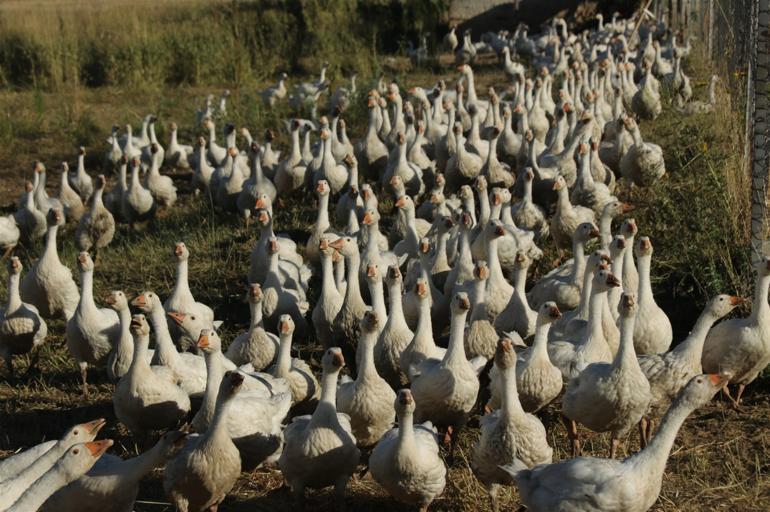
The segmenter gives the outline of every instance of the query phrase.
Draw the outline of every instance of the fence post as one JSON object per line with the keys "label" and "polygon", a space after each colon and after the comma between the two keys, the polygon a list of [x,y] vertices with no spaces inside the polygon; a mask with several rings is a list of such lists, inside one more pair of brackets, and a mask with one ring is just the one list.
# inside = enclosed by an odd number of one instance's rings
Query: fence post
{"label": "fence post", "polygon": [[753,0],[750,20],[749,55],[749,68],[747,100],[749,158],[747,164],[751,166],[751,180],[752,192],[751,221],[752,257],[755,259],[770,253],[768,222],[768,179],[770,175],[770,96],[770,31],[770,0]]}

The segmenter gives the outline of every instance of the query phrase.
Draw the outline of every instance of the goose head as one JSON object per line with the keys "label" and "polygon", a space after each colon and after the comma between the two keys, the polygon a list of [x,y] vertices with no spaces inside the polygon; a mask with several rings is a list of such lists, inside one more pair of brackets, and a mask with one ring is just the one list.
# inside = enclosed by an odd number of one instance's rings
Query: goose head
{"label": "goose head", "polygon": [[205,148],[207,143],[206,138],[202,136],[199,136],[197,139],[197,143],[199,147]]}
{"label": "goose head", "polygon": [[345,363],[344,357],[342,351],[339,347],[332,347],[327,349],[322,358],[322,366],[324,373],[332,373],[339,372],[344,367]]}
{"label": "goose head", "polygon": [[404,194],[399,197],[393,205],[402,210],[407,211],[414,210],[414,203],[410,196]]}
{"label": "goose head", "polygon": [[106,186],[106,178],[103,174],[99,174],[96,179],[95,182],[95,186],[96,190],[103,190]]}
{"label": "goose head", "polygon": [[538,312],[538,322],[543,323],[552,323],[558,320],[562,317],[562,314],[556,303],[552,301],[546,301],[540,308]]}
{"label": "goose head", "polygon": [[402,273],[397,265],[389,265],[385,278],[388,285],[400,284],[402,280]]}
{"label": "goose head", "polygon": [[420,254],[425,254],[425,255],[429,254],[431,249],[431,245],[430,240],[426,237],[424,237],[419,240],[418,250]]}
{"label": "goose head", "polygon": [[189,256],[189,252],[186,246],[183,242],[176,242],[174,250],[174,254],[178,261],[184,261],[188,260]]}
{"label": "goose head", "polygon": [[144,337],[148,337],[150,332],[149,325],[144,314],[137,314],[135,316],[134,314],[130,323],[130,330],[133,335],[138,337],[140,336]]}
{"label": "goose head", "polygon": [[265,209],[258,209],[255,215],[257,222],[260,226],[267,226],[271,219],[269,211]]}
{"label": "goose head", "polygon": [[319,196],[328,196],[330,193],[330,188],[327,181],[325,180],[319,180],[316,185],[316,191]]}
{"label": "goose head", "polygon": [[8,269],[10,274],[17,275],[22,272],[23,266],[19,258],[14,256],[9,259],[8,264]]}
{"label": "goose head", "polygon": [[260,303],[263,299],[263,294],[261,286],[259,283],[251,283],[249,287],[247,294],[247,298],[248,302],[253,303]]}
{"label": "goose head", "polygon": [[475,181],[475,185],[477,190],[481,192],[486,191],[488,187],[488,183],[486,177],[482,176],[478,176]]}
{"label": "goose head", "polygon": [[[379,216],[378,212],[372,209],[367,209],[363,214],[361,219],[361,223],[366,226],[373,224],[379,220]],[[362,192],[363,195],[363,189]]]}
{"label": "goose head", "polygon": [[51,208],[48,212],[46,219],[48,226],[60,226],[64,224],[65,220],[63,212],[57,208]]}
{"label": "goose head", "polygon": [[257,159],[260,153],[261,149],[257,141],[252,141],[250,145],[250,150],[252,157],[252,159]]}
{"label": "goose head", "polygon": [[756,263],[757,270],[759,274],[763,276],[770,274],[770,257],[764,256]]}
{"label": "goose head", "polygon": [[475,223],[470,213],[466,211],[459,212],[459,222],[462,227],[467,230],[470,230],[474,228]]}
{"label": "goose head", "polygon": [[99,418],[94,420],[72,426],[63,436],[60,441],[65,447],[70,447],[75,445],[92,441],[95,439],[99,432],[106,424],[106,420],[103,418]]}
{"label": "goose head", "polygon": [[205,328],[201,330],[197,340],[197,347],[205,353],[212,353],[221,351],[222,344],[219,335],[214,330]]}
{"label": "goose head", "polygon": [[218,403],[228,401],[238,394],[242,388],[244,376],[237,370],[226,371],[220,386],[217,399]]}
{"label": "goose head", "polygon": [[620,283],[619,279],[607,269],[599,269],[596,273],[594,277],[593,284],[594,288],[599,291],[606,291],[612,288],[619,287]]}
{"label": "goose head", "polygon": [[369,200],[370,196],[373,196],[373,191],[370,184],[366,183],[361,186],[360,194],[361,193],[362,198],[365,202]]}
{"label": "goose head", "polygon": [[279,334],[290,335],[294,333],[295,328],[295,324],[291,316],[287,314],[284,314],[279,317],[278,328]]}
{"label": "goose head", "polygon": [[415,284],[415,295],[421,299],[426,299],[428,296],[428,285],[425,279],[421,278],[418,278]]}
{"label": "goose head", "polygon": [[363,332],[367,332],[372,333],[378,331],[380,321],[379,316],[376,311],[371,309],[367,309],[363,316],[361,320],[361,328]]}
{"label": "goose head", "polygon": [[475,264],[473,271],[473,274],[476,279],[482,281],[488,279],[489,275],[489,269],[485,260],[478,260]]}
{"label": "goose head", "polygon": [[725,316],[738,306],[748,302],[748,299],[743,297],[720,294],[712,298],[706,306],[706,310],[713,318],[718,319]]}
{"label": "goose head", "polygon": [[469,311],[471,307],[471,303],[468,294],[465,292],[457,292],[454,297],[451,304],[451,310],[453,314],[460,314]]}
{"label": "goose head", "polygon": [[618,201],[611,201],[604,206],[602,215],[611,217],[609,218],[614,218],[621,214],[625,214],[631,212],[634,208],[634,206],[630,204]]}
{"label": "goose head", "polygon": [[528,257],[524,251],[518,250],[514,262],[515,268],[520,269],[527,269],[531,264],[532,260]]}
{"label": "goose head", "polygon": [[185,444],[187,439],[187,433],[177,430],[173,430],[164,434],[158,442],[163,456],[164,460],[169,460],[178,454]]}
{"label": "goose head", "polygon": [[270,213],[272,210],[272,201],[270,198],[270,196],[265,193],[260,193],[262,194],[258,194],[255,203],[255,208],[259,209],[263,209],[268,215],[268,220],[270,220]]}
{"label": "goose head", "polygon": [[107,294],[104,298],[104,302],[112,309],[116,311],[121,311],[127,309],[129,307],[127,298],[123,292],[118,290],[113,290]]}
{"label": "goose head", "polygon": [[410,389],[402,389],[398,391],[397,396],[395,402],[395,407],[397,414],[401,417],[407,414],[412,414],[416,407],[414,399],[412,393]]}
{"label": "goose head", "polygon": [[611,258],[615,259],[625,252],[625,250],[627,247],[627,243],[625,237],[622,235],[615,235],[612,240],[609,247],[610,253]]}
{"label": "goose head", "polygon": [[346,236],[345,237],[341,237],[329,243],[330,246],[338,251],[344,256],[348,257],[354,255],[352,254],[357,253],[357,246],[355,241],[352,237]]}
{"label": "goose head", "polygon": [[634,251],[637,257],[644,256],[651,256],[653,252],[653,246],[651,241],[648,237],[644,236],[638,238],[635,244]]}
{"label": "goose head", "polygon": [[149,291],[145,291],[136,297],[131,301],[131,305],[137,308],[141,311],[145,313],[151,312],[154,308],[158,307],[162,307],[159,297],[153,292]]}
{"label": "goose head", "polygon": [[600,233],[597,227],[593,223],[589,222],[585,222],[580,224],[575,231],[574,235],[574,239],[582,243],[585,243],[592,239],[598,238]]}
{"label": "goose head", "polygon": [[366,271],[366,277],[368,281],[377,281],[381,280],[381,275],[379,271],[379,268],[377,264],[368,264]]}
{"label": "goose head", "polygon": [[94,270],[94,265],[92,260],[88,252],[82,250],[79,254],[77,259],[79,268],[81,272],[86,272]]}
{"label": "goose head", "polygon": [[622,317],[631,317],[635,316],[638,309],[638,305],[637,300],[635,294],[631,293],[622,293],[620,301],[619,310]]}
{"label": "goose head", "polygon": [[635,219],[631,218],[627,218],[621,226],[620,232],[627,238],[631,238],[635,236],[638,232],[638,228]]}
{"label": "goose head", "polygon": [[26,181],[25,184],[25,192],[29,194],[30,193],[33,191],[34,187],[32,182],[28,181]]}
{"label": "goose head", "polygon": [[710,401],[713,396],[728,383],[732,376],[728,373],[720,374],[703,374],[693,377],[678,395],[677,402],[682,402],[693,408],[698,408]]}
{"label": "goose head", "polygon": [[563,176],[560,173],[555,179],[552,187],[554,191],[557,191],[568,188],[565,180]]}
{"label": "goose head", "polygon": [[513,367],[516,363],[516,353],[514,349],[514,343],[508,336],[503,336],[498,341],[498,342],[494,358],[494,363],[499,369],[504,370]]}
{"label": "goose head", "polygon": [[59,460],[56,465],[58,469],[68,475],[70,480],[74,480],[85,474],[95,463],[113,444],[113,440],[107,439],[106,440],[92,441],[72,446]]}
{"label": "goose head", "polygon": [[491,238],[499,238],[504,236],[506,232],[504,226],[502,222],[496,219],[490,220],[485,229],[487,236]]}

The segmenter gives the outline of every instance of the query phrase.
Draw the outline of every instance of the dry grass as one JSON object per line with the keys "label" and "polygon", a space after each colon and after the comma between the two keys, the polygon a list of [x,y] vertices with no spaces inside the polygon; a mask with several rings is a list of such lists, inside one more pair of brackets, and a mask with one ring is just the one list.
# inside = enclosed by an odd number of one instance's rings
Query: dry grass
{"label": "dry grass", "polygon": [[[725,103],[715,118],[683,118],[669,111],[659,121],[644,127],[645,134],[665,147],[670,178],[643,194],[633,191],[625,198],[637,204],[636,216],[644,233],[652,235],[656,250],[654,269],[656,292],[675,324],[677,340],[683,337],[706,298],[715,292],[747,291],[751,279],[747,264],[746,183],[739,166],[740,120]],[[87,89],[69,85],[56,92],[0,90],[0,200],[10,208],[31,168],[32,160],[41,159],[52,167],[64,159],[73,160],[76,146],[83,144],[90,149],[88,169],[98,169],[105,135],[113,123],[135,122],[151,110],[165,122],[176,120],[182,127],[182,140],[192,139],[193,106],[208,90],[217,91],[225,86],[164,88],[147,83],[137,87]],[[104,251],[95,278],[97,298],[109,289],[122,288],[130,295],[149,288],[165,296],[173,284],[172,246],[179,239],[185,240],[192,254],[190,273],[192,291],[198,299],[215,307],[216,317],[225,321],[224,340],[246,328],[248,311],[242,299],[242,284],[255,234],[245,232],[235,218],[212,212],[206,203],[189,195],[188,177],[180,175],[175,180],[183,193],[179,205],[139,234],[120,227],[114,243]],[[726,510],[763,511],[770,509],[770,480],[767,475],[770,445],[770,379],[764,378],[751,385],[743,411],[732,411],[719,399],[696,413],[686,422],[671,455],[656,511]],[[64,347],[62,322],[52,322],[40,370],[13,384],[0,380],[0,449],[7,452],[58,436],[69,424],[103,415],[110,421],[104,435],[116,440],[115,454],[129,455],[136,450],[126,432],[115,420],[111,404],[111,386],[100,370],[90,372],[92,399],[82,400],[75,368]],[[468,462],[478,433],[477,416],[463,435],[444,495],[433,505],[434,510],[475,511],[489,509],[485,494],[469,470]],[[243,475],[220,511],[291,510],[291,502],[275,469]],[[234,88],[228,112],[235,123],[253,128],[278,127],[283,111],[264,113],[255,96],[256,83]],[[347,504],[354,510],[407,510],[391,501],[368,476],[352,481]],[[303,243],[314,217],[313,201],[295,201],[279,212],[275,224]],[[158,470],[143,483],[136,511],[172,510],[162,493],[161,474]],[[558,459],[566,457],[566,437],[555,407],[542,414]],[[586,435],[586,451],[601,456],[609,451],[607,436]],[[401,72],[398,78],[403,85],[431,83],[438,74]],[[65,231],[60,246],[62,261],[74,267],[75,252],[70,231]],[[334,508],[329,491],[311,494],[309,504],[320,511]],[[356,108],[347,115],[353,134],[360,135],[363,125],[362,109]],[[298,340],[302,356],[318,361],[313,340]],[[501,83],[503,76],[494,69],[479,73],[481,84]],[[514,489],[503,492],[503,509],[515,510],[518,504]],[[705,70],[697,69],[697,94],[705,94]],[[634,435],[626,448],[632,453],[639,448]],[[437,70],[447,78],[455,76],[451,70]],[[17,365],[22,372],[27,368],[25,357]]]}

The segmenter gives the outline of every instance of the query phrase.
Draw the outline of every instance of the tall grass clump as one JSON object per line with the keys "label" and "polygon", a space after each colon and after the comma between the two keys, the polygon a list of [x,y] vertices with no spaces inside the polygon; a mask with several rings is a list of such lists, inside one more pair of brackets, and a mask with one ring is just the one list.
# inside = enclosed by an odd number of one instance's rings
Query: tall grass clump
{"label": "tall grass clump", "polygon": [[435,30],[449,2],[445,0],[246,0],[239,1],[163,0],[152,2],[148,0],[103,2],[95,0],[65,0],[45,5],[30,4],[14,1],[0,5],[0,86],[17,87],[36,86],[56,90],[71,84],[88,86],[123,85],[136,87],[230,83],[240,85],[272,78],[280,71],[315,72],[323,61],[328,61],[333,72],[370,74],[377,69],[376,54],[381,51],[392,51],[406,36],[413,39],[424,31]]}

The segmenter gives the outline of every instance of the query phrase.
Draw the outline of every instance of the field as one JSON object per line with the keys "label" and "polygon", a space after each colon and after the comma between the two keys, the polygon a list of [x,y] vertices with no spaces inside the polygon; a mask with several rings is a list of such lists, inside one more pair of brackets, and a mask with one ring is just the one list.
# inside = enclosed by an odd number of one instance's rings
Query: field
{"label": "field", "polygon": [[[655,244],[653,281],[658,302],[670,315],[677,340],[683,340],[708,297],[716,293],[751,294],[752,281],[748,251],[748,185],[741,166],[743,121],[740,116],[740,88],[720,88],[719,107],[712,117],[683,117],[667,109],[658,121],[643,126],[644,136],[664,147],[668,177],[649,191],[626,190],[620,196],[633,204],[641,234],[649,234]],[[250,61],[248,72],[220,75],[208,69],[192,79],[171,80],[167,74],[141,79],[133,74],[94,86],[50,72],[44,82],[14,83],[4,74],[6,87],[0,89],[0,204],[10,213],[36,159],[48,166],[49,195],[58,191],[60,161],[73,163],[78,145],[88,149],[87,170],[99,173],[106,137],[112,124],[139,123],[144,114],[155,113],[160,119],[158,136],[165,146],[168,138],[164,128],[173,120],[180,125],[180,140],[189,142],[198,133],[193,114],[205,94],[231,89],[227,118],[259,137],[266,127],[280,132],[278,147],[287,149],[287,137],[281,119],[291,114],[286,108],[264,112],[256,91],[273,80]],[[171,171],[181,195],[178,204],[145,229],[135,232],[122,225],[96,267],[95,296],[120,288],[130,296],[150,289],[165,297],[174,281],[173,244],[181,239],[191,249],[190,284],[196,298],[214,308],[226,342],[248,326],[248,310],[243,299],[248,256],[257,234],[245,231],[237,217],[213,211],[207,202],[190,194],[189,175]],[[656,511],[729,510],[760,511],[770,510],[770,377],[764,375],[747,389],[744,408],[736,412],[720,397],[691,416],[680,433],[670,459]],[[23,377],[14,382],[0,379],[0,455],[58,436],[72,423],[105,416],[109,422],[102,435],[117,441],[112,453],[129,456],[137,450],[124,428],[115,421],[111,401],[112,388],[102,370],[90,370],[91,398],[82,399],[77,371],[64,346],[62,321],[49,322],[49,337],[38,371],[24,375],[29,361],[21,357],[16,364]],[[456,79],[454,68],[438,66],[412,71],[401,57],[385,57],[367,49],[350,57],[336,56],[334,87],[344,83],[343,77],[356,69],[361,75],[359,91],[369,88],[380,70],[397,80],[403,91],[414,85],[429,85],[439,78]],[[277,469],[262,469],[243,475],[222,506],[220,511],[289,510],[292,504]],[[468,463],[479,429],[466,429],[447,479],[447,489],[431,510],[486,510],[486,494],[471,473]],[[276,231],[288,232],[302,247],[315,217],[315,202],[309,197],[289,201],[276,215]],[[408,510],[395,504],[368,475],[352,481],[347,502],[350,510]],[[135,510],[151,512],[172,510],[161,488],[162,471],[158,470],[143,483]],[[567,456],[566,433],[553,406],[542,415],[558,460]],[[687,64],[698,95],[703,96],[711,69],[695,54]],[[361,94],[346,115],[352,139],[362,135],[365,120]],[[60,234],[59,249],[62,261],[74,270],[76,253],[70,226]],[[609,437],[586,434],[586,454],[607,455]],[[477,79],[484,85],[503,85],[505,78],[495,65],[478,70]],[[294,341],[301,354],[318,368],[319,347],[311,339]],[[294,59],[292,82],[317,69],[319,59]],[[323,510],[335,507],[329,490],[309,495],[310,506]],[[8,27],[10,11],[17,8],[30,21],[27,3],[12,2],[0,8],[0,20]],[[516,490],[503,491],[503,510],[517,510]],[[42,244],[21,255],[26,271],[39,253]],[[535,272],[548,271],[557,255],[550,249]],[[628,439],[627,454],[639,449],[635,434]],[[131,31],[147,27],[143,18],[137,17]],[[387,216],[391,201],[380,199]],[[117,16],[108,9],[103,16]]]}

